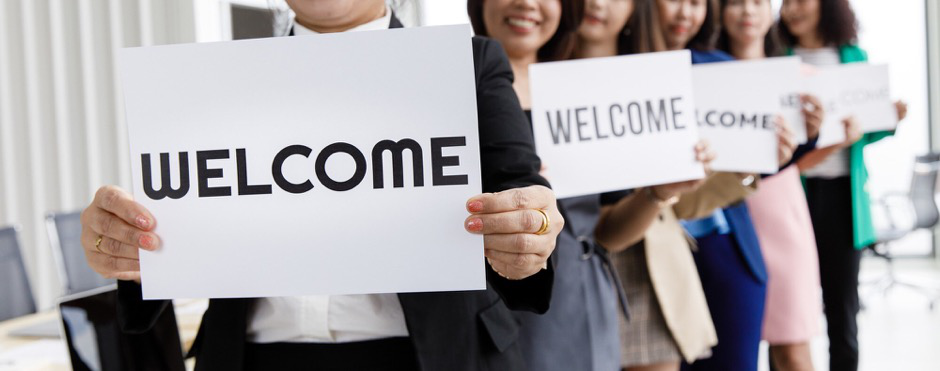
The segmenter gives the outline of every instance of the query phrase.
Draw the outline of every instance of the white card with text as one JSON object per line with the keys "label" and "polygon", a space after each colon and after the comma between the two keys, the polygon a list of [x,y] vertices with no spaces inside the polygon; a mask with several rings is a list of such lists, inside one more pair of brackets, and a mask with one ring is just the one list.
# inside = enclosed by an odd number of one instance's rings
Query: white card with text
{"label": "white card with text", "polygon": [[694,148],[698,138],[694,113],[695,105],[692,94],[691,59],[688,51],[658,53],[533,64],[530,68],[533,128],[537,152],[547,170],[547,175],[558,198],[563,198],[696,179],[705,176],[702,164],[696,161]]}
{"label": "white card with text", "polygon": [[153,212],[163,247],[155,252],[141,251],[142,290],[146,299],[256,297],[470,290],[486,289],[482,237],[465,232],[466,200],[482,191],[474,70],[468,26],[462,25],[123,49],[118,56],[125,99],[135,199]]}

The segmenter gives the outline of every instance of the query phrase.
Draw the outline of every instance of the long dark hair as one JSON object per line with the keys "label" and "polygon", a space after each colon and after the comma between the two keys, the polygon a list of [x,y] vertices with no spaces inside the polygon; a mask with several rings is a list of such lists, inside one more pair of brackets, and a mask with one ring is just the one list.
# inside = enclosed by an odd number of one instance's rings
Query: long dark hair
{"label": "long dark hair", "polygon": [[659,22],[658,10],[655,0],[630,0],[634,2],[633,12],[618,37],[618,54],[622,55],[654,52],[667,50]]}
{"label": "long dark hair", "polygon": [[[537,52],[538,61],[556,61],[569,59],[573,56],[577,40],[577,32],[584,15],[584,0],[560,0],[562,7],[561,16],[558,28],[552,37]],[[468,0],[467,5],[468,13],[475,35],[488,36],[483,18],[483,5],[485,0]]]}
{"label": "long dark hair", "polygon": [[[826,45],[839,46],[853,44],[857,44],[858,40],[858,31],[859,25],[855,14],[848,0],[820,0],[820,13],[819,22],[817,28],[823,41]],[[783,19],[778,21],[778,31],[780,38],[784,45],[792,47],[798,44],[798,40],[796,36],[791,33]]]}
{"label": "long dark hair", "polygon": [[707,0],[706,8],[707,6],[706,16],[701,27],[698,32],[687,44],[686,48],[705,51],[715,49],[715,43],[721,28],[718,0]]}
{"label": "long dark hair", "polygon": [[[764,49],[765,55],[769,57],[780,56],[784,54],[784,48],[780,39],[778,28],[780,24],[773,24],[765,36],[764,41]],[[720,30],[716,43],[716,48],[726,52],[732,54],[730,42],[730,36],[724,26],[723,21],[723,13],[730,0],[720,0],[719,14],[718,15],[719,21],[722,26]],[[769,2],[771,0],[765,0]]]}

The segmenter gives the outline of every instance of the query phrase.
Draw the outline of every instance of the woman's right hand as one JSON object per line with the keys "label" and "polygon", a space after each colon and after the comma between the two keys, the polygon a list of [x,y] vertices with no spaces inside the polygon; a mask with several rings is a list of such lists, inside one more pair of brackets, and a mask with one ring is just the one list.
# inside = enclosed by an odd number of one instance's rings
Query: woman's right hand
{"label": "woman's right hand", "polygon": [[81,241],[89,266],[103,277],[140,282],[139,249],[153,251],[159,248],[160,238],[152,232],[156,223],[151,213],[141,205],[133,200],[130,194],[116,186],[104,186],[97,191],[93,201],[81,214],[82,233]]}

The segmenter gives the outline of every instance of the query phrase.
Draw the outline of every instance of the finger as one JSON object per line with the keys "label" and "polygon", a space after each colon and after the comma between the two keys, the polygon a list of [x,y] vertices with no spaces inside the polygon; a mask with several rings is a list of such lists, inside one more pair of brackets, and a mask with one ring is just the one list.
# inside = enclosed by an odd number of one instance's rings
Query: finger
{"label": "finger", "polygon": [[545,257],[549,256],[554,242],[554,237],[548,237],[550,234],[542,235],[537,235],[529,233],[516,233],[512,234],[492,234],[484,235],[484,247],[488,250],[500,251],[505,253],[522,254],[533,254]]}
{"label": "finger", "polygon": [[95,245],[97,241],[97,236],[92,232],[82,234],[82,244],[88,252],[98,252],[117,257],[138,260],[140,247],[124,243],[109,237],[103,237],[97,247]]}
{"label": "finger", "polygon": [[99,189],[95,196],[93,205],[111,213],[122,219],[128,224],[133,225],[143,230],[151,230],[155,224],[155,220],[148,210],[138,203],[133,200],[130,194],[123,190],[115,186],[106,186]]}
{"label": "finger", "polygon": [[95,271],[104,276],[109,276],[117,272],[139,272],[140,270],[139,260],[127,259],[104,254],[96,252],[91,252],[88,258],[90,264]]}
{"label": "finger", "polygon": [[135,272],[131,271],[129,272],[116,272],[111,274],[108,278],[126,281],[135,281],[140,282],[141,275],[139,271]]}
{"label": "finger", "polygon": [[534,234],[542,229],[544,223],[549,222],[546,218],[547,214],[543,216],[542,212],[532,209],[526,209],[500,213],[472,215],[465,220],[465,229],[470,232],[484,235],[491,234],[522,233]]}
{"label": "finger", "polygon": [[103,236],[112,238],[122,243],[143,248],[147,250],[155,250],[159,247],[160,239],[153,233],[149,232],[145,232],[128,224],[110,213],[104,212],[99,212],[92,223],[87,224],[92,231],[91,235]]}
{"label": "finger", "polygon": [[488,258],[491,265],[496,271],[506,275],[512,272],[517,272],[516,277],[509,276],[514,278],[521,276],[525,277],[538,272],[544,264],[545,258],[539,256],[534,254],[524,254],[510,253],[494,250],[485,250],[484,255]]}
{"label": "finger", "polygon": [[554,206],[555,198],[551,190],[542,186],[528,186],[530,187],[517,188],[495,193],[486,193],[475,196],[467,201],[467,210],[472,214],[486,214],[528,209],[545,209]]}

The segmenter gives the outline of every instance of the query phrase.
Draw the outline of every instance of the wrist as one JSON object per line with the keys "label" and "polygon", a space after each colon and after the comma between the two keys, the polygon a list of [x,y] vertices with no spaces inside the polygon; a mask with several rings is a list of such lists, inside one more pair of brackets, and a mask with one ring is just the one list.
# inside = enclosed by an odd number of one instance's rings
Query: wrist
{"label": "wrist", "polygon": [[674,194],[667,197],[662,197],[658,191],[656,187],[649,187],[644,189],[644,193],[649,201],[659,207],[663,207],[670,206],[678,202],[679,196]]}

